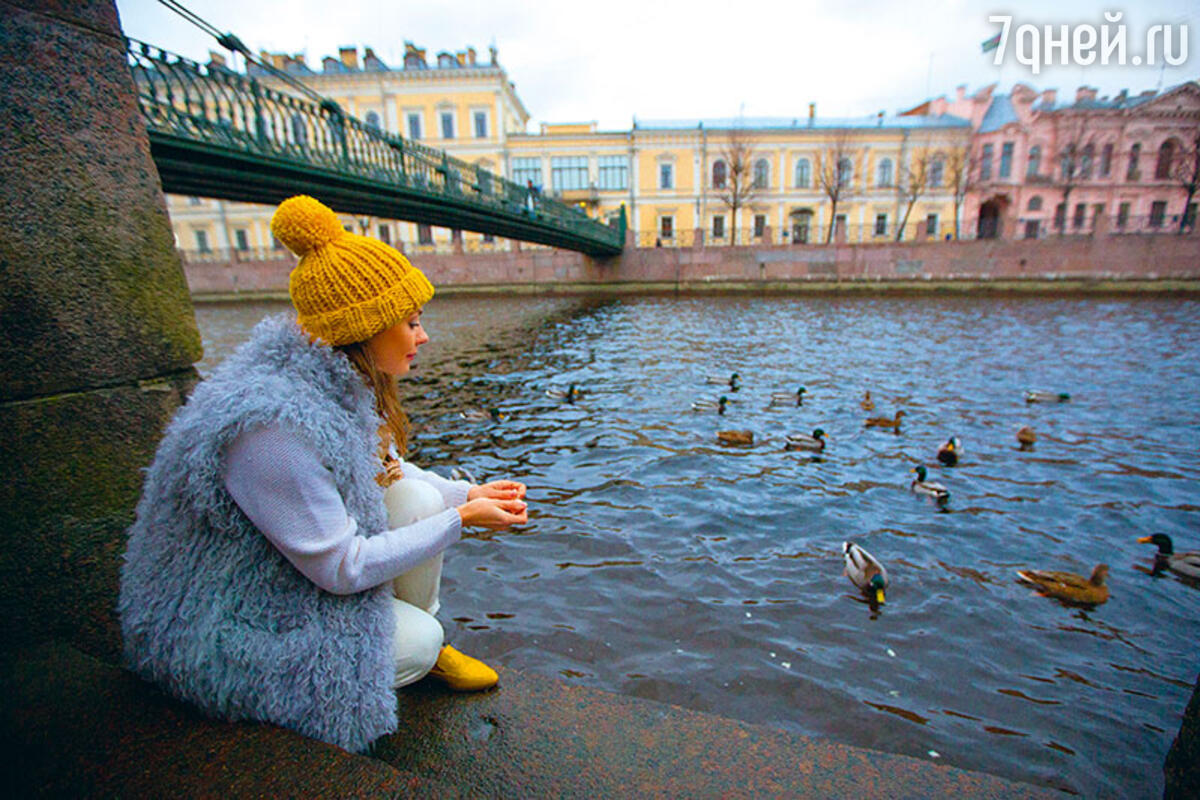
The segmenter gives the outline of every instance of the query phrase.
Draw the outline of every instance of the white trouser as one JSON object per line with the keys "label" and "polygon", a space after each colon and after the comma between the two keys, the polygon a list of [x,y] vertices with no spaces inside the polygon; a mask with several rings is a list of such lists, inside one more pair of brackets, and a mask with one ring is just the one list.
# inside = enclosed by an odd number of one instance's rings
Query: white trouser
{"label": "white trouser", "polygon": [[[439,554],[398,576],[393,581],[395,629],[393,651],[396,668],[394,686],[399,687],[419,680],[434,666],[443,643],[444,631],[435,616],[440,606],[439,593],[443,556]],[[402,527],[442,511],[445,505],[440,493],[427,483],[413,479],[400,479],[385,490],[384,501],[388,511],[389,528]]]}

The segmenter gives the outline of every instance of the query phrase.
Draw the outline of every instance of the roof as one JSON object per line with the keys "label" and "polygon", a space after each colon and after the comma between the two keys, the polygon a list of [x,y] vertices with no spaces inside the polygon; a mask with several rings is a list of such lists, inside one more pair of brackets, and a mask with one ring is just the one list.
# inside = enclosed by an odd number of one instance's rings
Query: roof
{"label": "roof", "polygon": [[980,124],[978,133],[986,133],[998,130],[1008,124],[1017,122],[1018,118],[1011,99],[1011,95],[1005,94],[1003,95],[994,95]]}
{"label": "roof", "polygon": [[634,130],[678,130],[701,129],[725,130],[736,129],[759,130],[794,130],[814,128],[824,129],[921,128],[969,128],[969,120],[950,115],[928,116],[905,116],[825,117],[810,118],[804,115],[795,117],[700,118],[689,118],[662,120],[634,120]]}

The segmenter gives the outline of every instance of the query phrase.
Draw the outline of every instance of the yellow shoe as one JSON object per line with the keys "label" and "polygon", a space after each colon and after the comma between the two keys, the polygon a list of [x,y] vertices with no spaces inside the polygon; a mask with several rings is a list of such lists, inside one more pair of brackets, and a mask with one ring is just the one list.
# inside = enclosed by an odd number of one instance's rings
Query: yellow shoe
{"label": "yellow shoe", "polygon": [[478,691],[490,688],[498,683],[498,674],[481,661],[465,655],[446,644],[441,650],[435,665],[428,674],[443,681],[450,688],[457,691]]}

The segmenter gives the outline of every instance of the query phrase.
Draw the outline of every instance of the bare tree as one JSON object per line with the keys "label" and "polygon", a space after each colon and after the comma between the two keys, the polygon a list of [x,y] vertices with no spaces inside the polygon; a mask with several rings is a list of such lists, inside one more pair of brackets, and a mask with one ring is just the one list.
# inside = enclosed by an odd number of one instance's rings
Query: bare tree
{"label": "bare tree", "polygon": [[946,170],[946,176],[953,194],[954,206],[954,236],[957,241],[960,237],[960,222],[962,206],[968,193],[974,186],[974,180],[969,147],[964,145],[951,148],[947,151],[945,160]]}
{"label": "bare tree", "polygon": [[911,151],[907,163],[900,166],[897,193],[905,206],[902,218],[896,230],[895,241],[901,240],[911,212],[918,200],[930,188],[932,156],[927,146]]}
{"label": "bare tree", "polygon": [[726,142],[719,152],[718,160],[713,163],[712,185],[718,198],[730,211],[730,246],[737,244],[738,212],[751,201],[757,188],[754,181],[752,158],[752,144],[740,116],[729,131]]}
{"label": "bare tree", "polygon": [[849,196],[852,191],[853,173],[853,165],[847,130],[843,129],[836,134],[832,143],[819,155],[816,179],[819,187],[829,199],[831,205],[830,222],[825,243],[829,244],[833,236],[838,204]]}
{"label": "bare tree", "polygon": [[1170,178],[1184,189],[1186,194],[1183,211],[1180,217],[1179,233],[1183,233],[1190,227],[1194,227],[1196,222],[1195,212],[1189,213],[1194,198],[1200,186],[1200,126],[1190,132],[1191,141],[1177,152],[1173,154],[1169,169]]}
{"label": "bare tree", "polygon": [[1069,199],[1074,188],[1083,180],[1089,179],[1093,168],[1094,154],[1083,116],[1075,115],[1060,118],[1058,141],[1059,145],[1059,182],[1062,192],[1062,214],[1060,218],[1056,215],[1060,236],[1064,235],[1067,227],[1067,217],[1070,212]]}

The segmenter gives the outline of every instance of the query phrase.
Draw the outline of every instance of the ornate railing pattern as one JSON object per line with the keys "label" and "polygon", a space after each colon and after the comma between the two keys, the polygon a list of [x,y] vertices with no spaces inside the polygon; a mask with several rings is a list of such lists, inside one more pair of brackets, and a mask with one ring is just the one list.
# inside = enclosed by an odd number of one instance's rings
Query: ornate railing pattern
{"label": "ornate railing pattern", "polygon": [[[584,212],[435,149],[373,127],[345,114],[334,101],[294,95],[263,84],[259,80],[219,66],[200,64],[140,41],[127,39],[127,50],[140,104],[154,146],[156,137],[192,143],[210,153],[216,150],[236,151],[267,170],[283,165],[354,180],[357,195],[379,192],[381,201],[403,196],[417,205],[405,219],[520,238],[607,255],[619,252],[624,244],[624,217],[605,224],[589,218]],[[204,156],[197,156],[196,170],[204,170]],[[261,201],[272,202],[278,198],[267,195]]]}

